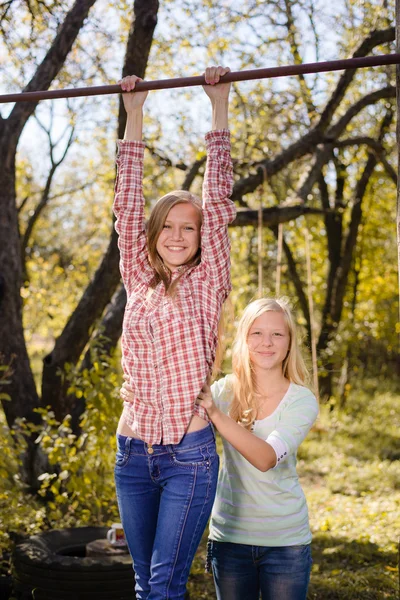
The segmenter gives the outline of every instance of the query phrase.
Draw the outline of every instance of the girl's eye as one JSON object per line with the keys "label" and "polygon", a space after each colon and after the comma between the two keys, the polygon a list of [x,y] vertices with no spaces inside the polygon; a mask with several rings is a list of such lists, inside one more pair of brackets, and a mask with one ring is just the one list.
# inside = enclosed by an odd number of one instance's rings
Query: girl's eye
{"label": "girl's eye", "polygon": [[185,229],[189,231],[194,231],[194,228],[190,226],[187,226]]}
{"label": "girl's eye", "polygon": [[251,332],[252,337],[253,336],[256,336],[260,334],[260,332],[258,331],[253,331],[255,332]]}
{"label": "girl's eye", "polygon": [[170,226],[166,224],[164,224],[163,228],[166,229],[170,229]]}

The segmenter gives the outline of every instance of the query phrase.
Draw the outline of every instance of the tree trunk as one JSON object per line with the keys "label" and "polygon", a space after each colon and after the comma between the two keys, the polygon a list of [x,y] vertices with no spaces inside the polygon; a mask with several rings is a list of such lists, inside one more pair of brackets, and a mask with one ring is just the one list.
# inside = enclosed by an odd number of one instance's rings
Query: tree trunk
{"label": "tree trunk", "polygon": [[[328,240],[330,267],[328,278],[328,287],[322,315],[321,330],[318,342],[318,350],[319,354],[323,353],[336,333],[339,326],[342,314],[347,284],[357,243],[358,233],[362,218],[362,203],[371,177],[377,164],[378,160],[375,154],[370,153],[364,169],[355,189],[353,206],[351,211],[347,237],[343,240],[343,225],[340,213],[326,216],[325,222]],[[332,381],[333,369],[333,364],[329,360],[325,362],[326,374],[321,376],[320,381],[321,398],[327,399],[332,395],[333,385]],[[378,141],[382,141],[384,135],[393,118],[392,110],[388,110],[381,125]],[[338,181],[336,203],[336,207],[339,208],[342,200],[341,194],[340,175],[338,175]],[[326,197],[325,182],[321,179],[320,186],[322,198]]]}
{"label": "tree trunk", "polygon": [[[42,381],[42,404],[51,406],[57,418],[61,419],[73,411],[73,397],[66,395],[68,383],[64,381],[62,375],[66,363],[76,364],[90,339],[94,327],[114,293],[120,281],[119,264],[119,252],[117,244],[117,235],[113,227],[111,234],[108,249],[98,269],[63,331],[57,340],[54,349],[44,358]],[[123,71],[122,75],[135,74],[144,78],[154,33],[157,22],[158,0],[134,0],[134,14],[135,18],[129,34]],[[126,115],[121,98],[120,103],[118,126],[118,138],[122,138],[126,121]]]}
{"label": "tree trunk", "polygon": [[5,382],[0,382],[0,392],[6,394],[11,397],[11,401],[4,401],[3,406],[8,424],[11,428],[18,417],[25,417],[31,421],[38,422],[38,415],[33,412],[38,405],[38,398],[25,343],[22,319],[22,300],[20,294],[20,288],[22,284],[22,271],[20,255],[20,243],[18,229],[18,217],[15,202],[15,153],[12,148],[6,155],[7,145],[4,141],[7,132],[4,127],[3,135],[0,139],[2,151],[0,155],[0,163],[7,166],[0,170],[0,312],[0,364],[5,366],[9,365],[11,376],[7,377]]}
{"label": "tree trunk", "polygon": [[[93,367],[92,352],[92,346],[99,346],[102,355],[110,356],[114,350],[121,336],[123,320],[126,302],[126,292],[122,283],[107,308],[98,330],[80,366],[81,373],[85,369],[89,370]],[[71,427],[74,434],[79,435],[80,431],[80,418],[84,412],[86,407],[85,397],[77,398],[75,395],[68,397],[68,403],[71,408]]]}
{"label": "tree trunk", "polygon": [[[8,425],[12,427],[17,418],[24,418],[33,423],[39,422],[39,417],[33,410],[40,405],[26,347],[24,336],[22,316],[22,300],[20,294],[22,283],[22,272],[18,218],[16,205],[15,172],[16,150],[20,136],[27,121],[34,111],[37,104],[32,102],[26,103],[21,102],[16,104],[7,119],[0,119],[0,305],[0,364],[10,366],[11,376],[5,381],[0,381],[0,392],[10,396],[12,401],[2,401]],[[41,89],[47,89],[61,68],[88,14],[89,10],[96,0],[77,0],[67,15],[50,49],[25,90],[33,91]],[[38,454],[30,436],[27,440],[28,448],[22,459],[22,476],[25,482],[36,487],[36,467]]]}

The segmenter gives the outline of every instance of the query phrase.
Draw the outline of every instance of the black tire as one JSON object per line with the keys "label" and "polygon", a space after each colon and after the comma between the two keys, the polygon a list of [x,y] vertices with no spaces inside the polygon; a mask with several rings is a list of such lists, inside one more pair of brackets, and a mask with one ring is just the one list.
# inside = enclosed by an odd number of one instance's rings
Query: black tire
{"label": "black tire", "polygon": [[2,575],[0,577],[0,600],[9,600],[12,590],[12,581],[11,577]]}
{"label": "black tire", "polygon": [[13,565],[14,585],[18,600],[135,600],[134,577],[130,555],[95,557],[85,557],[85,545],[97,539],[105,539],[108,527],[85,527],[60,530],[53,530],[32,536],[25,541],[17,545],[13,554]]}

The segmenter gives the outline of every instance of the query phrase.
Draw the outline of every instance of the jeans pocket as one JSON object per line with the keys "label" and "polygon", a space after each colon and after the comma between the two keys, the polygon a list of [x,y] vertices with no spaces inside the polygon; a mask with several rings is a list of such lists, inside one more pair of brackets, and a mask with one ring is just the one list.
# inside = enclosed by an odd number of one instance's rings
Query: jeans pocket
{"label": "jeans pocket", "polygon": [[284,570],[293,571],[293,570],[297,571],[306,570],[310,568],[312,564],[311,544],[304,544],[300,545],[286,546],[277,549],[277,551],[280,555],[278,559]]}
{"label": "jeans pocket", "polygon": [[187,468],[201,466],[209,468],[215,454],[212,447],[206,446],[202,446],[187,449],[175,450],[171,457],[173,464],[177,466],[182,466]]}
{"label": "jeans pocket", "polygon": [[115,462],[115,467],[121,468],[125,466],[128,462],[130,453],[129,448],[128,437],[117,434],[117,448]]}

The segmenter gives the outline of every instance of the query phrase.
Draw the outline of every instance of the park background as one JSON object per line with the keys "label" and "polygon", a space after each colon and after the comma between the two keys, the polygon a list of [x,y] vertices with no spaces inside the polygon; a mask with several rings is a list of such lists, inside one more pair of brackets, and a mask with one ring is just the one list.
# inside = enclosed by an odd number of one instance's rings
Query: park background
{"label": "park background", "polygon": [[[236,83],[231,91],[230,114],[235,180],[233,195],[239,216],[231,228],[233,289],[226,313],[224,372],[228,372],[234,323],[246,304],[261,293],[288,295],[296,309],[307,349],[315,342],[322,416],[299,451],[299,472],[307,496],[314,539],[314,560],[309,599],[398,598],[397,543],[400,535],[399,342],[396,225],[396,191],[397,175],[395,66]],[[2,402],[0,452],[0,541],[2,575],[8,575],[13,539],[47,529],[109,524],[118,519],[113,480],[115,430],[121,407],[118,392],[121,381],[119,341],[126,298],[118,273],[118,255],[111,211],[115,173],[116,140],[123,135],[125,116],[118,95],[2,105],[0,121],[0,398]],[[109,2],[102,0],[11,0],[0,3],[0,93],[109,84],[132,72],[149,80],[201,74],[207,64],[222,64],[240,70],[395,52],[395,0],[338,0],[333,4],[320,0],[144,0]],[[146,147],[144,191],[149,205],[169,189],[184,188],[200,193],[205,162],[204,134],[210,126],[209,102],[200,87],[151,92],[146,103],[144,128]],[[193,599],[214,598],[212,577],[203,573],[205,538],[192,569],[189,587]]]}

